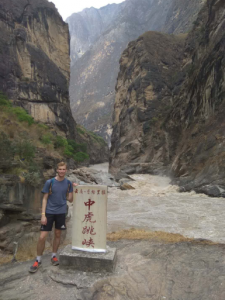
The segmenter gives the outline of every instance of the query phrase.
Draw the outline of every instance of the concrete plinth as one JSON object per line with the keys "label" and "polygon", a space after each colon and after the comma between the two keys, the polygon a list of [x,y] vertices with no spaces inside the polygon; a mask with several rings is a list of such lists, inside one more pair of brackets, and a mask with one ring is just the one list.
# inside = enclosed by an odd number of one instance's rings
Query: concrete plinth
{"label": "concrete plinth", "polygon": [[86,272],[95,272],[100,273],[109,272],[113,272],[116,264],[116,248],[111,248],[107,247],[107,249],[106,253],[93,253],[74,250],[72,250],[72,245],[67,245],[64,249],[60,254],[59,258],[60,264],[60,268],[63,269],[72,269],[81,271]]}

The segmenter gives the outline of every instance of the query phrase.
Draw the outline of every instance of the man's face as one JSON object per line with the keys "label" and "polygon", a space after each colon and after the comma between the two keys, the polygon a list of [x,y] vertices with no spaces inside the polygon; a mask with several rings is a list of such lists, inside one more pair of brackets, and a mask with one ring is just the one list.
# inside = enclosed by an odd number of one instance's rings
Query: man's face
{"label": "man's face", "polygon": [[60,166],[59,168],[58,166],[57,172],[59,177],[64,177],[66,173],[67,169],[66,170],[66,166]]}

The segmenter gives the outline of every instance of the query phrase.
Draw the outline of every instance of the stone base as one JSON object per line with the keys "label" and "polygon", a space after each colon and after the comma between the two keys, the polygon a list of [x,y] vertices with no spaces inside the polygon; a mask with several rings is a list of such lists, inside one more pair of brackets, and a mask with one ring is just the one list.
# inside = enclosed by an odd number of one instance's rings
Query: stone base
{"label": "stone base", "polygon": [[81,271],[86,272],[95,272],[100,273],[109,272],[113,272],[116,264],[116,248],[111,248],[107,247],[107,249],[106,253],[93,253],[74,250],[72,250],[72,245],[67,245],[60,254],[59,258],[60,264],[60,269],[72,269]]}

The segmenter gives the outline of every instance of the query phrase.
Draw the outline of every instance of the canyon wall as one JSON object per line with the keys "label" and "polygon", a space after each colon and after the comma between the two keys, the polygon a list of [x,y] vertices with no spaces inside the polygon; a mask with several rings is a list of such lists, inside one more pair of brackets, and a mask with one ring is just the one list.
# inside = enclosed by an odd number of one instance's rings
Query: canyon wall
{"label": "canyon wall", "polygon": [[[154,40],[155,33],[147,33],[149,40],[148,44],[144,43],[145,35],[129,45],[122,55],[120,71],[118,78],[113,128],[111,156],[111,171],[116,173],[121,168],[129,173],[142,172],[170,174],[175,181],[182,186],[182,190],[194,190],[214,196],[224,196],[224,170],[225,166],[224,153],[225,142],[224,135],[224,66],[225,58],[224,54],[225,40],[224,27],[225,5],[224,1],[210,0],[204,7],[199,14],[193,29],[187,37],[182,51],[183,41],[178,43],[179,49],[172,54],[176,43],[166,44],[166,49],[160,45],[160,39]],[[182,40],[182,37],[167,37],[163,38]],[[171,57],[177,61],[171,64]],[[145,55],[140,55],[142,50]],[[153,54],[155,57],[152,61]]]}
{"label": "canyon wall", "polygon": [[117,77],[119,70],[119,60],[121,55],[128,43],[147,31],[152,30],[169,33],[181,34],[189,31],[205,1],[199,0],[184,0],[180,1],[176,0],[129,0],[117,5],[109,5],[99,10],[93,8],[87,9],[80,13],[74,14],[67,20],[71,34],[71,56],[72,62],[70,87],[71,107],[74,116],[77,122],[89,129],[98,133],[110,143],[113,107],[115,99],[115,88]]}
{"label": "canyon wall", "polygon": [[33,117],[35,121],[39,121],[47,124],[60,131],[62,135],[75,139],[76,133],[75,128],[76,124],[73,119],[70,108],[68,88],[70,76],[70,59],[69,54],[70,50],[68,25],[62,19],[55,7],[54,4],[45,0],[7,0],[3,0],[0,5],[0,90],[6,93],[15,105],[21,106],[27,110]]}

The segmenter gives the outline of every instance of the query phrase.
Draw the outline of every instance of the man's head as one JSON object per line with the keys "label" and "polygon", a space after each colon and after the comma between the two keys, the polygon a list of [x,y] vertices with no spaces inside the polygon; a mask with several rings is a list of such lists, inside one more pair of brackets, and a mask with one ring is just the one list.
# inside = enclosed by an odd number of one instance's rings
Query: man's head
{"label": "man's head", "polygon": [[57,172],[59,177],[64,177],[67,171],[67,164],[65,162],[61,162],[57,164]]}

